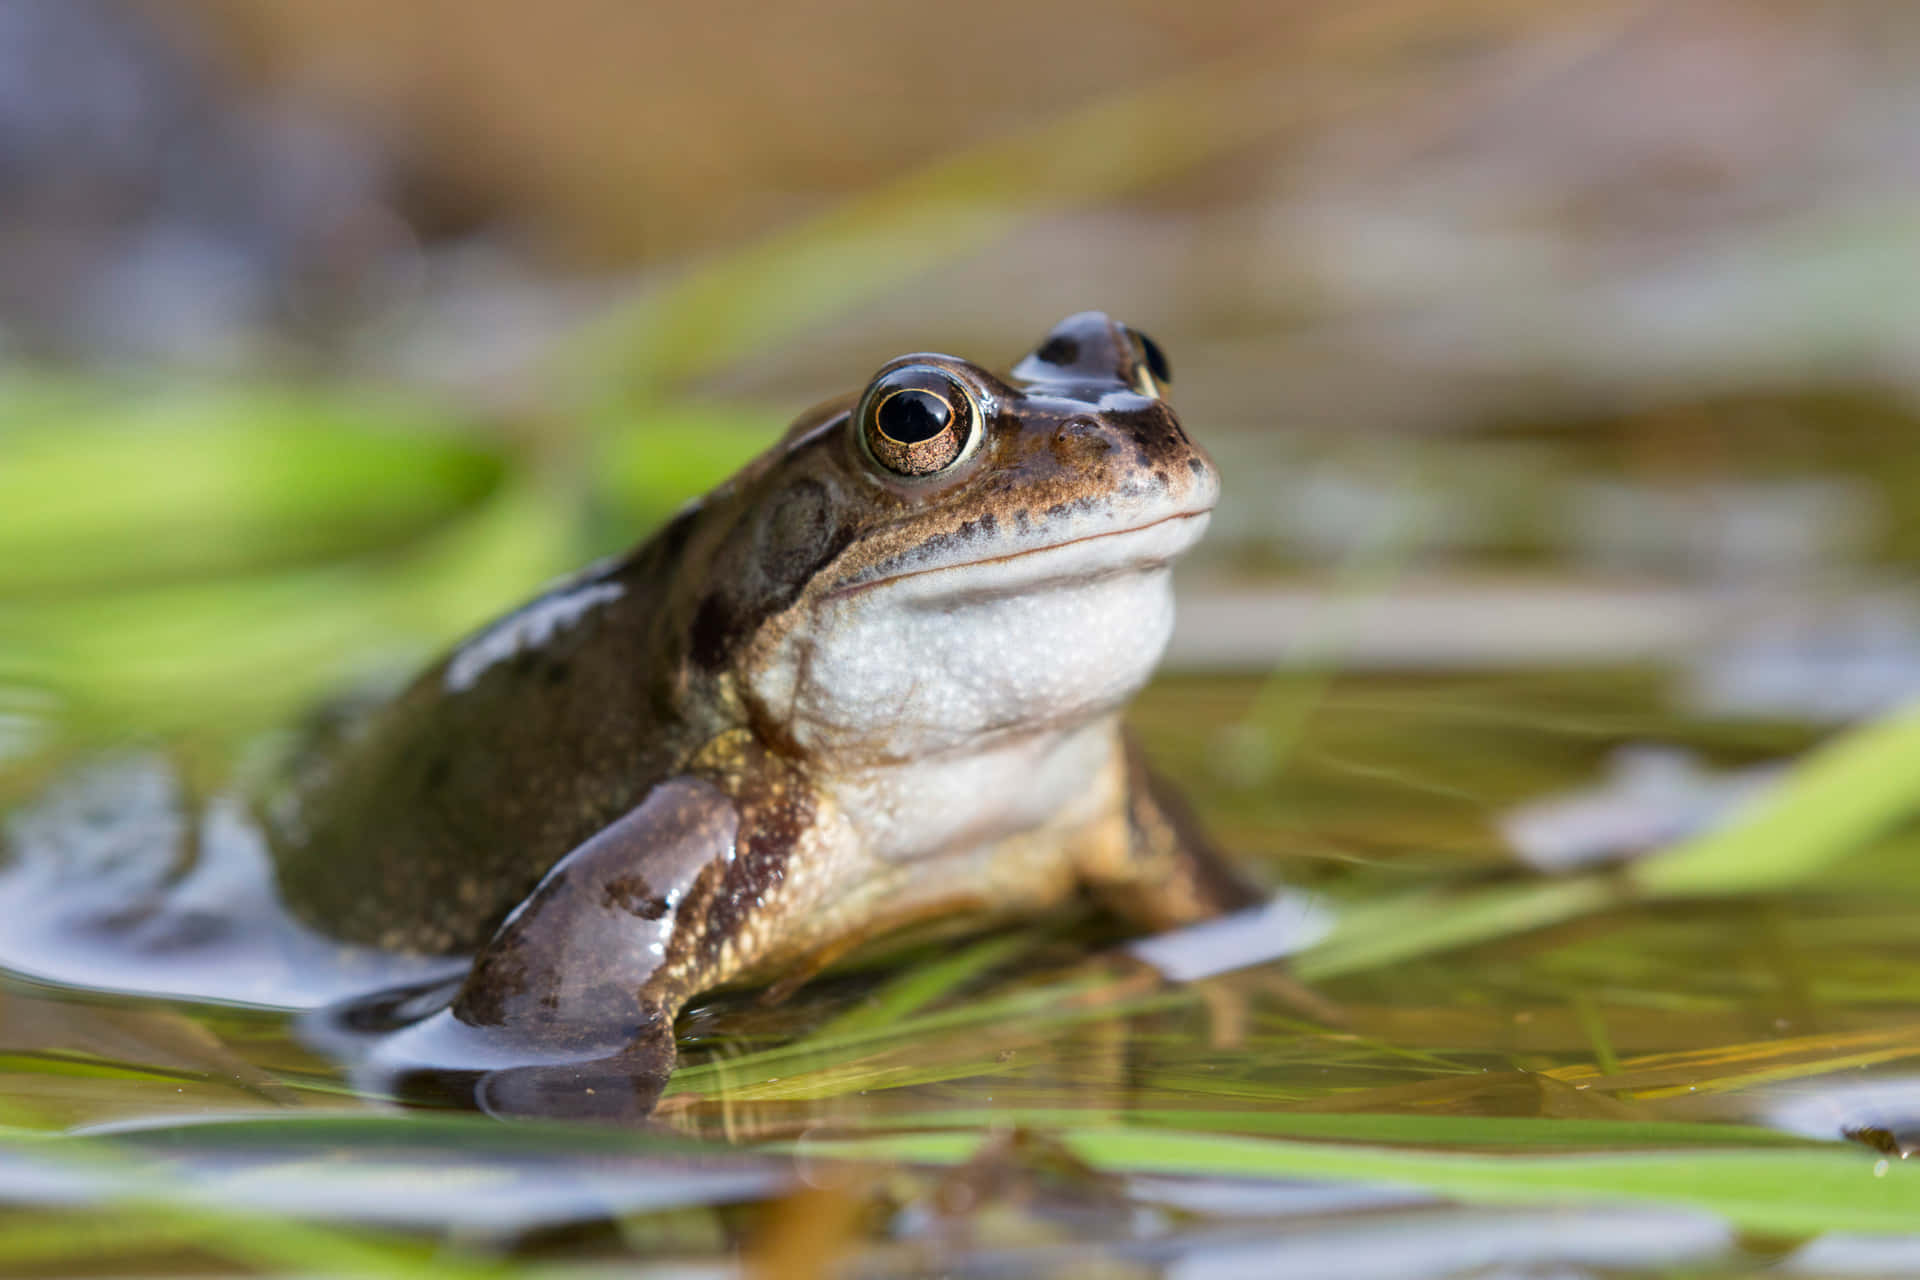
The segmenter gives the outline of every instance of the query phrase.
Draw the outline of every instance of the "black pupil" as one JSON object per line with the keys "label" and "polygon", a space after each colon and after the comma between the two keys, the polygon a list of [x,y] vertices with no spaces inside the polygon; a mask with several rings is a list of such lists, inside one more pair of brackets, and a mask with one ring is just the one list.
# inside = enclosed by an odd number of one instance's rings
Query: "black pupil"
{"label": "black pupil", "polygon": [[903,444],[914,444],[933,438],[946,428],[951,417],[951,409],[945,401],[931,392],[915,389],[906,389],[898,392],[884,400],[877,410],[877,425],[888,438]]}

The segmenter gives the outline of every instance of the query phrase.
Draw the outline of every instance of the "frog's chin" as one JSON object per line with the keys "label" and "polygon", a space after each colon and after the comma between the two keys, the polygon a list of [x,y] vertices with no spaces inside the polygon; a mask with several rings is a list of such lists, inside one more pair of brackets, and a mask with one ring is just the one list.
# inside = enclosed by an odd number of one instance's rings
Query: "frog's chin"
{"label": "frog's chin", "polygon": [[948,608],[1124,574],[1163,571],[1202,537],[1210,519],[1210,510],[1175,512],[1147,522],[1009,550],[1000,554],[900,574],[869,584],[917,607]]}
{"label": "frog's chin", "polygon": [[896,762],[993,746],[1014,735],[1066,734],[1111,712],[1147,681],[1172,630],[1171,561],[1200,535],[1206,516],[1196,514],[1069,541],[1015,555],[948,566],[897,579],[884,590],[841,594],[824,600],[804,629],[769,654],[769,661],[752,673],[751,697],[782,719],[794,741],[817,757],[844,762]]}

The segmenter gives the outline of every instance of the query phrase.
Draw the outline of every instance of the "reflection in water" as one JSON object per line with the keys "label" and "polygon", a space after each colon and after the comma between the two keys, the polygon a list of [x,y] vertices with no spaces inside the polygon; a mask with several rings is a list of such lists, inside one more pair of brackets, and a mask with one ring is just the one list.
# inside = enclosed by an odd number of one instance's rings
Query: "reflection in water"
{"label": "reflection in water", "polygon": [[[1020,1181],[1018,1194],[994,1193],[959,1218],[935,1211],[955,1175],[904,1174],[871,1204],[893,1259],[954,1276],[1048,1273],[1089,1253],[1194,1278],[1270,1276],[1283,1256],[1286,1274],[1321,1277],[1438,1277],[1501,1267],[1640,1267],[1724,1258],[1735,1242],[1724,1223],[1695,1213],[1562,1206],[1538,1210],[1449,1208],[1419,1193],[1362,1184],[1322,1186],[1290,1181],[1157,1177],[1088,1186],[1046,1177]],[[383,1130],[348,1117],[316,1117],[304,1123],[265,1119],[165,1126],[127,1125],[90,1131],[118,1154],[112,1164],[70,1162],[54,1152],[10,1153],[0,1160],[0,1193],[20,1204],[55,1205],[166,1193],[205,1205],[396,1226],[457,1227],[465,1238],[506,1246],[537,1232],[684,1207],[714,1208],[787,1196],[807,1181],[833,1185],[830,1171],[660,1139],[468,1122]]]}
{"label": "reflection in water", "polygon": [[1682,1265],[1719,1258],[1730,1250],[1732,1235],[1725,1225],[1708,1216],[1687,1213],[1574,1210],[1557,1212],[1473,1211],[1444,1214],[1406,1214],[1360,1224],[1336,1224],[1246,1243],[1216,1242],[1179,1253],[1165,1273],[1172,1280],[1263,1280],[1281,1274],[1341,1280],[1426,1280],[1431,1277],[1520,1273],[1566,1274],[1565,1268],[1612,1268]]}
{"label": "reflection in water", "polygon": [[521,1135],[502,1127],[490,1136],[483,1127],[383,1131],[319,1116],[304,1124],[281,1119],[159,1126],[134,1124],[91,1129],[87,1135],[110,1139],[118,1157],[108,1167],[46,1153],[0,1152],[0,1193],[19,1203],[57,1203],[114,1197],[184,1196],[210,1207],[241,1207],[301,1217],[432,1228],[449,1226],[504,1242],[540,1229],[683,1206],[716,1206],[767,1198],[794,1184],[794,1174],[786,1162],[642,1137],[594,1149],[590,1136],[538,1131]]}
{"label": "reflection in water", "polygon": [[1863,1079],[1822,1077],[1804,1086],[1782,1090],[1762,1103],[1759,1109],[1767,1122],[1787,1132],[1821,1140],[1844,1136],[1904,1160],[1920,1148],[1920,1075],[1894,1074]]}
{"label": "reflection in water", "polygon": [[1331,908],[1311,895],[1283,891],[1258,907],[1131,943],[1126,950],[1171,981],[1188,982],[1274,961],[1300,951],[1324,938],[1332,930],[1334,917]]}
{"label": "reflection in water", "polygon": [[459,962],[411,958],[340,944],[303,927],[280,908],[264,843],[237,800],[220,797],[196,813],[174,768],[158,756],[130,754],[88,767],[57,783],[36,802],[11,816],[4,830],[8,860],[0,870],[0,968],[73,987],[291,1009],[312,1008],[359,992],[461,971]]}
{"label": "reflection in water", "polygon": [[1530,801],[1501,816],[1500,830],[1515,852],[1533,868],[1547,872],[1565,872],[1600,863],[1622,860],[1698,835],[1730,821],[1769,792],[1785,771],[1785,766],[1762,766],[1715,776],[1703,769],[1695,755],[1679,749],[1637,744],[1615,750],[1607,760],[1607,779],[1595,787]]}
{"label": "reflection in water", "polygon": [[1721,640],[1693,658],[1686,676],[1685,695],[1703,714],[1781,717],[1826,723],[1854,721],[1887,712],[1920,695],[1920,598],[1905,590],[1885,589],[1842,599],[1802,600],[1794,609],[1765,612],[1745,619],[1742,625],[1724,628]]}
{"label": "reflection in water", "polygon": [[1874,1277],[1909,1276],[1920,1273],[1920,1236],[1876,1236],[1836,1233],[1810,1241],[1778,1264],[1776,1270],[1787,1275],[1825,1277]]}

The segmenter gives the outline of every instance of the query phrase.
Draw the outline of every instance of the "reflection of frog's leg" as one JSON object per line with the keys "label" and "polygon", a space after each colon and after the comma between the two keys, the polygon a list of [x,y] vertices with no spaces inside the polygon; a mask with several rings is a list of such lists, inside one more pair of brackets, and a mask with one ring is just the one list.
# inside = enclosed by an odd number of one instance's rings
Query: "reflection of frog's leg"
{"label": "reflection of frog's leg", "polygon": [[1124,765],[1128,813],[1124,838],[1111,841],[1081,862],[1081,878],[1101,904],[1142,929],[1159,930],[1177,927],[1256,904],[1263,896],[1240,874],[1206,835],[1180,796],[1151,770],[1136,744],[1126,742]]}
{"label": "reflection of frog's leg", "polygon": [[510,1113],[638,1116],[650,1110],[674,1065],[673,1019],[690,996],[724,978],[730,959],[713,930],[730,915],[724,904],[735,867],[741,813],[734,800],[707,780],[681,776],[656,786],[641,804],[563,858],[504,924],[478,958],[451,1011],[458,1021],[500,1040],[499,1053],[531,1063],[495,1071],[481,1085],[481,1102],[490,1109]]}

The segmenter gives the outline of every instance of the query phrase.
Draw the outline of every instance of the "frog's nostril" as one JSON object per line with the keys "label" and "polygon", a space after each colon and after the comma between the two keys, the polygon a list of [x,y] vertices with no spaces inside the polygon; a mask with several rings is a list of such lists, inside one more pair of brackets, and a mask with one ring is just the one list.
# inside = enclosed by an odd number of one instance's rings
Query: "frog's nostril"
{"label": "frog's nostril", "polygon": [[1085,417],[1072,417],[1062,423],[1055,432],[1055,446],[1078,452],[1105,452],[1113,446],[1108,434],[1098,421]]}

